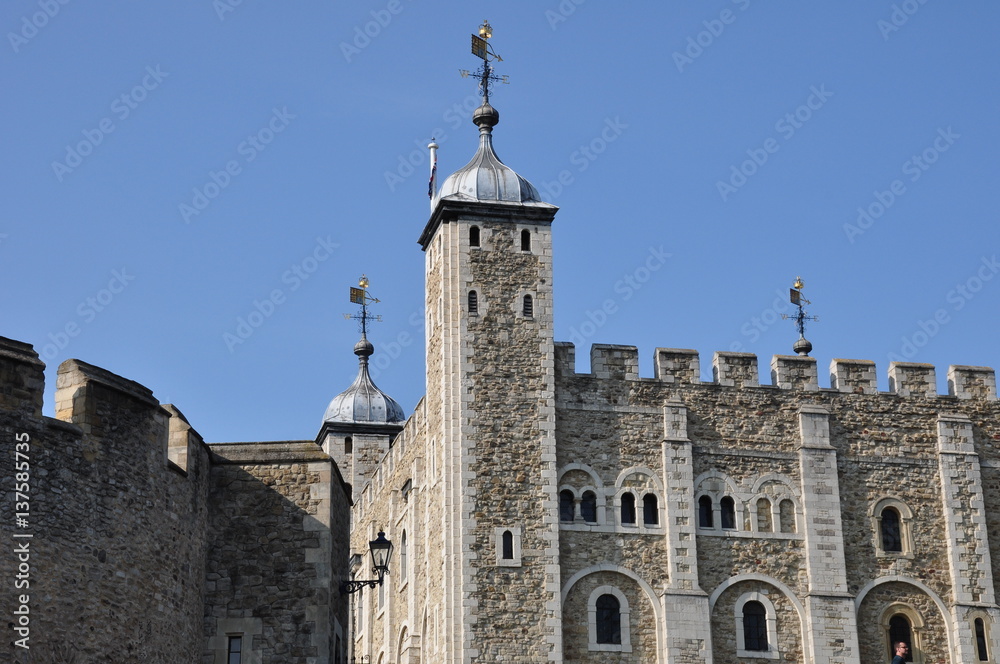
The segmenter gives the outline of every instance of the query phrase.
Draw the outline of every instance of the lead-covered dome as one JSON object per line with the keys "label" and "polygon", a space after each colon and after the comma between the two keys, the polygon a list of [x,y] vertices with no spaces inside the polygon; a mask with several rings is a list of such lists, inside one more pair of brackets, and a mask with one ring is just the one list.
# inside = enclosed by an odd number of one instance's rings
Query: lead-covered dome
{"label": "lead-covered dome", "polygon": [[488,202],[533,203],[542,203],[541,198],[536,188],[528,181],[502,162],[493,150],[491,130],[499,121],[499,113],[486,101],[473,113],[473,121],[480,129],[480,142],[478,150],[468,164],[449,176],[440,187],[435,201],[444,198]]}
{"label": "lead-covered dome", "polygon": [[354,351],[359,357],[359,372],[351,386],[331,401],[324,416],[324,423],[371,423],[376,424],[401,423],[406,419],[403,410],[399,404],[376,386],[369,375],[368,359],[374,352],[374,348],[364,335],[356,345]]}

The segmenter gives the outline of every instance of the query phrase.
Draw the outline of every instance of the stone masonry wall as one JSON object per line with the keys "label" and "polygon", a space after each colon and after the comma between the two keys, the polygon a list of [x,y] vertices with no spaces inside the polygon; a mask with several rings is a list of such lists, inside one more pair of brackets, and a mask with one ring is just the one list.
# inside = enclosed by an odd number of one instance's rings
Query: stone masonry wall
{"label": "stone masonry wall", "polygon": [[[161,407],[145,387],[79,361],[69,360],[59,367],[56,420],[41,416],[44,366],[29,345],[0,338],[0,435],[5,441],[0,466],[2,503],[12,509],[15,503],[15,436],[27,436],[30,496],[26,527],[15,529],[12,513],[0,523],[5,547],[23,542],[28,546],[29,586],[21,591],[29,597],[30,632],[27,650],[11,645],[17,636],[9,631],[4,661],[41,664],[177,663],[198,661],[201,648],[200,620],[205,539],[208,456],[205,446],[176,409]],[[8,622],[15,615],[21,592],[3,592],[0,609]],[[176,428],[170,444],[187,445],[182,467],[168,461],[168,438]],[[12,555],[0,556],[0,576],[13,580],[18,560]],[[15,539],[14,534],[31,534],[31,539]]]}

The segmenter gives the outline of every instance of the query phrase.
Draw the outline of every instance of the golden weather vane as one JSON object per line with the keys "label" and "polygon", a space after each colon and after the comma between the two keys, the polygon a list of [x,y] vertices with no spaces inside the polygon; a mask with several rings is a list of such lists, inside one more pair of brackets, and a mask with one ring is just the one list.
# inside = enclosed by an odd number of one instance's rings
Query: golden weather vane
{"label": "golden weather vane", "polygon": [[[479,87],[483,97],[484,103],[489,103],[490,89],[491,82],[509,83],[509,77],[505,75],[499,76],[494,73],[494,69],[490,63],[491,59],[498,62],[503,62],[502,58],[494,51],[488,41],[492,36],[492,26],[485,20],[479,28],[479,35],[472,34],[472,55],[481,58],[483,62],[479,69],[471,75],[479,79]],[[460,73],[463,78],[471,76],[469,70],[461,69]]]}
{"label": "golden weather vane", "polygon": [[794,319],[799,334],[799,338],[792,347],[800,355],[807,356],[812,349],[812,345],[804,336],[805,324],[806,320],[819,322],[819,317],[808,315],[802,304],[811,304],[811,302],[803,297],[801,292],[804,287],[804,283],[801,278],[797,276],[792,288],[789,290],[790,302],[798,307],[798,311],[795,315],[782,314],[782,319]]}
{"label": "golden weather vane", "polygon": [[379,299],[371,296],[368,291],[369,281],[366,275],[363,274],[359,280],[359,287],[350,287],[350,302],[361,306],[361,312],[354,314],[344,314],[345,319],[359,321],[359,325],[361,329],[362,336],[366,337],[367,323],[369,321],[381,322],[382,318],[380,315],[372,315],[367,312],[367,308],[368,304],[380,303]]}

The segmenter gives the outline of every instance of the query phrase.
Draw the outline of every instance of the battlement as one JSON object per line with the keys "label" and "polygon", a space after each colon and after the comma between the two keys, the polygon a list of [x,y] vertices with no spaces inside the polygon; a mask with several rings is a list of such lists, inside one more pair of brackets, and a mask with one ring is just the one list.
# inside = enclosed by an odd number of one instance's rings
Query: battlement
{"label": "battlement", "polygon": [[[690,349],[660,348],[654,350],[653,379],[639,378],[638,349],[634,346],[595,344],[591,345],[591,373],[578,374],[575,369],[576,350],[573,343],[558,341],[555,345],[555,365],[558,377],[585,376],[608,380],[650,380],[677,386],[703,384],[739,388],[763,387],[790,390],[815,391],[822,389],[854,394],[878,394],[876,364],[872,360],[834,359],[829,364],[830,388],[821,388],[818,379],[817,361],[814,357],[779,355],[772,356],[770,366],[771,385],[761,385],[757,355],[750,353],[714,352],[712,363],[713,381],[701,381],[700,376],[700,358],[697,351]],[[900,362],[891,362],[888,367],[889,393],[904,397],[932,398],[937,396],[935,367],[929,364]],[[948,368],[948,395],[962,399],[997,400],[995,370],[987,367],[953,365]]]}

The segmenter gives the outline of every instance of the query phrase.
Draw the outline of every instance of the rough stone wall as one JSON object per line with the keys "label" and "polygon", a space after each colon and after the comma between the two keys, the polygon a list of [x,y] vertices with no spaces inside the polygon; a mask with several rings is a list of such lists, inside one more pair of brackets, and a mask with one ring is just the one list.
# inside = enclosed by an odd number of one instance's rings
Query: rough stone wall
{"label": "rough stone wall", "polygon": [[332,460],[315,443],[306,441],[250,444],[213,444],[213,463],[211,476],[209,542],[206,570],[204,637],[209,640],[204,662],[219,662],[227,633],[243,633],[246,646],[262,664],[294,663],[329,664],[336,660],[335,647],[338,625],[342,644],[346,641],[347,600],[339,594],[339,584],[346,576],[349,496]]}
{"label": "rough stone wall", "polygon": [[900,582],[889,582],[878,586],[865,596],[858,613],[859,637],[862,662],[884,662],[890,659],[888,655],[890,646],[885,636],[885,627],[883,616],[886,608],[895,604],[904,604],[918,611],[925,623],[919,631],[919,647],[925,664],[965,664],[952,659],[947,634],[948,616],[942,614],[931,598],[914,586]]}
{"label": "rough stone wall", "polygon": [[[566,662],[583,664],[588,663],[612,664],[638,662],[656,662],[659,645],[657,638],[657,620],[653,605],[655,599],[648,596],[633,579],[614,572],[600,571],[586,577],[574,585],[564,602],[563,657]],[[630,635],[630,645],[628,651],[611,651],[589,650],[589,598],[596,589],[603,586],[612,586],[621,590],[627,600],[630,624],[634,626]]]}
{"label": "rough stone wall", "polygon": [[[0,434],[6,442],[0,465],[3,505],[15,505],[14,437],[19,434],[29,434],[30,507],[27,526],[16,531],[33,535],[30,539],[15,539],[13,514],[0,524],[6,547],[26,541],[30,552],[30,586],[23,591],[30,596],[30,651],[6,645],[5,661],[44,663],[173,663],[198,661],[201,649],[201,603],[205,546],[208,452],[177,410],[161,408],[147,388],[73,359],[59,367],[56,420],[41,416],[44,366],[29,345],[4,339],[0,341],[0,381],[2,385]],[[175,425],[189,437],[184,469],[168,461],[168,436]],[[18,562],[13,555],[0,556],[0,576],[13,580]],[[4,591],[0,605],[7,622],[14,615],[17,593]]]}

